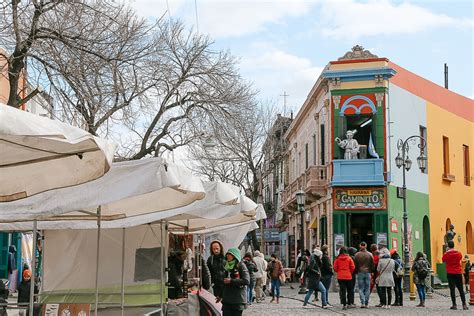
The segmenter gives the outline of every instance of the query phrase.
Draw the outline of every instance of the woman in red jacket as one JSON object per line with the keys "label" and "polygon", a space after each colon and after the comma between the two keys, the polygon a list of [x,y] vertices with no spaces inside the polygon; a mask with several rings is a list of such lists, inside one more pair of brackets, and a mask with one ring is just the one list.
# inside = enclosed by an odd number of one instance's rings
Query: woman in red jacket
{"label": "woman in red jacket", "polygon": [[454,242],[451,240],[447,242],[448,250],[443,254],[442,261],[446,263],[446,268],[448,281],[452,303],[452,307],[449,309],[457,310],[455,293],[455,288],[458,288],[464,310],[468,310],[466,303],[465,296],[462,284],[462,273],[463,273],[461,264],[462,254],[458,251],[454,249]]}
{"label": "woman in red jacket", "polygon": [[337,274],[337,277],[340,288],[340,299],[343,306],[343,310],[347,310],[347,303],[353,301],[354,292],[349,290],[351,286],[352,274],[355,269],[355,265],[352,259],[348,254],[346,247],[341,247],[339,251],[339,255],[334,262],[333,266],[334,270]]}

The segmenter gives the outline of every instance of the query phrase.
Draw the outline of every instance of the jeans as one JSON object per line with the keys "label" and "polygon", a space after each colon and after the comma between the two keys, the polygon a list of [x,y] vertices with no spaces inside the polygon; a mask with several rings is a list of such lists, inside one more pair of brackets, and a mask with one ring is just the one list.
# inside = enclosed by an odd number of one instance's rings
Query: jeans
{"label": "jeans", "polygon": [[247,287],[247,304],[252,304],[253,298],[253,290],[255,286],[255,279],[250,278],[250,281],[248,286]]}
{"label": "jeans", "polygon": [[[321,292],[322,306],[328,305],[327,304],[327,293],[326,289],[321,281],[318,284],[318,291]],[[304,304],[305,306],[308,302],[311,296],[314,291],[314,289],[309,289],[305,296],[304,300]]]}
{"label": "jeans", "polygon": [[419,298],[420,298],[420,301],[425,301],[426,297],[426,288],[425,284],[416,284],[416,286]]}
{"label": "jeans", "polygon": [[461,300],[463,305],[466,305],[465,294],[462,285],[462,274],[449,274],[448,272],[447,277],[450,290],[450,294],[453,306],[454,305],[456,305],[455,290],[455,288],[457,288],[460,294]]}
{"label": "jeans", "polygon": [[325,295],[326,303],[329,303],[328,298],[329,291],[332,279],[332,275],[326,275],[321,277],[321,281],[324,286],[326,290]]}
{"label": "jeans", "polygon": [[362,305],[368,305],[370,294],[371,274],[368,272],[360,272],[358,273],[357,274],[357,279],[358,283],[359,293],[361,304]]}
{"label": "jeans", "polygon": [[345,306],[346,305],[352,300],[353,302],[353,298],[354,292],[351,285],[352,281],[353,280],[340,280],[339,278],[338,282],[340,287],[340,298],[341,304]]}
{"label": "jeans", "polygon": [[395,277],[394,279],[395,285],[394,289],[395,297],[395,303],[397,303],[399,305],[403,305],[403,301],[402,282],[402,278],[400,277]]}
{"label": "jeans", "polygon": [[281,284],[279,279],[272,279],[271,282],[272,289],[273,295],[273,297],[275,297],[279,298],[280,296],[280,286]]}
{"label": "jeans", "polygon": [[391,305],[391,301],[392,297],[391,292],[391,287],[387,287],[383,286],[384,287],[379,287],[381,296],[381,305],[385,306],[390,305]]}

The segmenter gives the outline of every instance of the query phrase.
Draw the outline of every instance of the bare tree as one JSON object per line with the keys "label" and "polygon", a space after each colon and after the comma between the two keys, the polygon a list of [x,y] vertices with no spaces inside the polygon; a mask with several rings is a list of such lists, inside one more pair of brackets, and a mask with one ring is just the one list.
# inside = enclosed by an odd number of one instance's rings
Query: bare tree
{"label": "bare tree", "polygon": [[156,84],[147,94],[147,102],[137,105],[140,109],[133,122],[129,122],[128,127],[137,137],[137,146],[130,145],[128,155],[133,159],[139,159],[149,155],[159,156],[165,151],[172,151],[182,146],[189,145],[203,135],[201,127],[211,124],[218,124],[225,121],[241,108],[246,106],[255,95],[250,85],[245,82],[238,73],[236,60],[229,52],[214,50],[212,41],[207,37],[187,31],[182,23],[176,22],[172,24],[160,24],[156,35],[154,57],[149,65],[150,75]]}
{"label": "bare tree", "polygon": [[[139,38],[145,36],[144,21],[135,17],[133,12],[124,6],[105,1],[65,1],[57,0],[45,1],[33,0],[27,1],[13,0],[9,2],[3,1],[0,10],[1,17],[0,28],[0,44],[6,48],[9,53],[7,57],[8,77],[10,86],[8,104],[15,107],[25,103],[39,91],[35,90],[21,98],[20,84],[21,74],[25,72],[28,58],[28,65],[33,65],[34,69],[28,69],[31,84],[33,84],[31,77],[44,78],[45,72],[49,76],[61,75],[61,79],[67,84],[78,63],[82,64],[82,68],[90,68],[100,72],[105,64],[116,65],[130,62],[140,56],[140,49],[146,48],[140,45],[136,45]],[[78,110],[89,122],[88,116],[96,114],[93,110],[87,112],[84,106]],[[73,83],[69,89],[75,88]]]}

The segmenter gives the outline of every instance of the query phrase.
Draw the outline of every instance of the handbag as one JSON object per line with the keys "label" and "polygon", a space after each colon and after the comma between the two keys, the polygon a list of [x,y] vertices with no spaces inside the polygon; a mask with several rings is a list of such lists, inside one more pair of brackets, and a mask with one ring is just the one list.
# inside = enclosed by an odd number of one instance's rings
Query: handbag
{"label": "handbag", "polygon": [[282,272],[279,276],[279,279],[282,285],[283,284],[286,282],[286,275],[283,273]]}

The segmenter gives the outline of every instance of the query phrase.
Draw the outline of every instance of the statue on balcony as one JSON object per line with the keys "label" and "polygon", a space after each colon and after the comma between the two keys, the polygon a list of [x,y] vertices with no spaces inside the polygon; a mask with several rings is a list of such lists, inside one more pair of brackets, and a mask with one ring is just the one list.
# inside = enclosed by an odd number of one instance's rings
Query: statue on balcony
{"label": "statue on balcony", "polygon": [[357,140],[353,139],[354,134],[358,131],[356,130],[347,130],[346,135],[347,139],[342,140],[336,136],[335,140],[338,146],[345,150],[344,159],[348,159],[349,160],[354,159],[358,159],[359,147]]}
{"label": "statue on balcony", "polygon": [[447,246],[448,241],[453,240],[456,234],[454,231],[454,226],[455,225],[451,224],[448,231],[446,233],[444,237],[445,246],[446,244]]}

